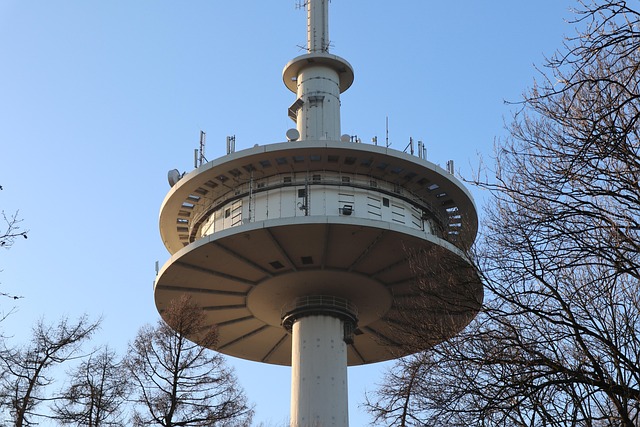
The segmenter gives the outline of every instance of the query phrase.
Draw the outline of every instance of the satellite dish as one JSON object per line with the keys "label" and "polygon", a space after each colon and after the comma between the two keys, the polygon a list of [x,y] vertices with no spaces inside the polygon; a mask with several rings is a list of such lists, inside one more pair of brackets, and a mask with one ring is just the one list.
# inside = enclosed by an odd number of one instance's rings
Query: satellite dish
{"label": "satellite dish", "polygon": [[341,142],[350,142],[351,139],[350,135],[346,134],[343,134],[340,138]]}
{"label": "satellite dish", "polygon": [[183,177],[177,169],[173,169],[168,172],[168,181],[171,187],[172,187]]}
{"label": "satellite dish", "polygon": [[297,141],[300,137],[300,133],[297,129],[293,128],[292,128],[288,130],[287,130],[286,134],[287,140],[291,142],[293,141]]}

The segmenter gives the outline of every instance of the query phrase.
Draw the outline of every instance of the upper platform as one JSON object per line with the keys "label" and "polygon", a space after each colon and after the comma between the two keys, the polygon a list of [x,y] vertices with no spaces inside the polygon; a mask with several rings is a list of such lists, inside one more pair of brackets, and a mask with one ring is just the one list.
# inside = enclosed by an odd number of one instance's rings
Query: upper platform
{"label": "upper platform", "polygon": [[298,77],[303,69],[313,66],[325,66],[337,72],[340,80],[339,87],[341,93],[346,91],[354,83],[354,72],[352,66],[344,59],[335,55],[327,53],[312,53],[299,56],[290,61],[284,68],[283,73],[283,81],[286,87],[291,91],[296,93],[298,89]]}
{"label": "upper platform", "polygon": [[360,177],[370,180],[372,187],[377,180],[389,184],[393,189],[393,196],[405,198],[437,220],[442,231],[441,237],[461,249],[467,249],[474,241],[478,227],[478,219],[472,196],[457,178],[433,163],[387,147],[358,143],[307,140],[258,146],[227,155],[207,163],[187,174],[169,191],[162,205],[160,215],[160,230],[162,239],[169,252],[174,253],[198,238],[196,227],[201,226],[197,219],[217,205],[233,198],[248,183],[273,176],[291,174],[310,174],[329,171],[351,177]]}

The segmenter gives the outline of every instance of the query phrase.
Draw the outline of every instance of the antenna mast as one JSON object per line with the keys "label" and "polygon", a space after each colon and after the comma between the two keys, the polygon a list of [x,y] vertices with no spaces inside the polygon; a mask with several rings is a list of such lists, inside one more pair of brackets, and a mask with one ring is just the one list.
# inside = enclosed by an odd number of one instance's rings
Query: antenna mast
{"label": "antenna mast", "polygon": [[307,0],[307,49],[308,53],[315,53],[319,52],[328,53],[329,47],[328,9],[328,0]]}
{"label": "antenna mast", "polygon": [[207,162],[205,155],[206,136],[205,132],[201,130],[200,132],[200,136],[199,157],[199,165],[197,166],[201,166],[204,162]]}
{"label": "antenna mast", "polygon": [[353,82],[354,76],[352,67],[346,60],[329,53],[329,30],[328,26],[329,6],[329,0],[306,0],[304,4],[307,10],[307,53],[295,58],[286,65],[282,75],[286,87],[296,94],[296,99],[288,110],[289,117],[296,122],[296,129],[301,137],[295,139],[300,141],[311,140],[326,140],[339,141],[341,136],[340,129],[340,94],[347,90]]}

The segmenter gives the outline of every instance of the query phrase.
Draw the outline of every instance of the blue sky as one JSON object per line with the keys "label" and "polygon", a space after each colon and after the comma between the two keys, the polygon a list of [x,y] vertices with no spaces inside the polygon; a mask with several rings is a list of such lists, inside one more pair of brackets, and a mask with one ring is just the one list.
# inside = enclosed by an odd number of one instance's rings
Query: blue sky
{"label": "blue sky", "polygon": [[[282,85],[281,70],[290,59],[302,53],[298,46],[306,43],[304,11],[295,9],[296,0],[265,1],[159,0],[0,0],[0,186],[0,209],[10,212],[19,209],[30,238],[0,253],[0,289],[25,296],[15,304],[0,299],[0,311],[16,310],[0,327],[19,342],[41,316],[53,322],[64,315],[76,317],[84,313],[103,318],[102,330],[92,344],[108,343],[122,352],[142,324],[157,322],[152,286],[156,260],[162,265],[169,257],[160,239],[157,221],[160,204],[169,188],[165,174],[171,169],[191,170],[200,130],[207,132],[207,159],[225,155],[225,136],[236,135],[236,150],[285,140],[285,131],[294,125],[285,113],[295,97]],[[429,160],[442,165],[453,158],[457,171],[468,178],[482,155],[489,164],[495,138],[504,136],[504,124],[513,108],[502,101],[517,101],[536,76],[533,64],[542,64],[574,29],[567,23],[574,0],[514,0],[437,2],[422,0],[389,1],[333,0],[329,9],[332,52],[345,58],[355,67],[355,85],[342,95],[342,133],[357,135],[365,142],[376,136],[384,142],[385,120],[388,116],[392,148],[403,150],[411,137],[426,142]],[[279,424],[288,418],[290,369],[229,359],[257,410],[256,422]],[[389,364],[350,368],[350,414],[352,426],[366,425],[368,418],[359,407],[365,389],[372,391]]]}

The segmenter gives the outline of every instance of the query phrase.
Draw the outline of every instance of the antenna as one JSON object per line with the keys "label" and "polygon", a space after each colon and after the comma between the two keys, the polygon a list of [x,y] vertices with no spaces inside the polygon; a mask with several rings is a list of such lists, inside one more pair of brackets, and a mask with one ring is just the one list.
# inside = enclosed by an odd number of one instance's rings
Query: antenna
{"label": "antenna", "polygon": [[447,170],[450,174],[454,174],[454,161],[452,160],[448,160],[446,164]]}
{"label": "antenna", "polygon": [[403,151],[406,153],[408,148],[410,148],[410,154],[413,155],[414,155],[414,146],[413,139],[411,136],[410,139],[409,143],[405,148]]}
{"label": "antenna", "polygon": [[230,154],[235,152],[235,144],[236,140],[235,135],[231,136],[227,136],[227,154]]}
{"label": "antenna", "polygon": [[386,118],[386,147],[388,147],[392,144],[389,143],[389,120],[387,115]]}
{"label": "antenna", "polygon": [[199,159],[198,157],[199,162],[198,166],[201,166],[204,162],[208,162],[205,156],[206,134],[205,132],[201,130],[200,133],[200,140],[199,155]]}

